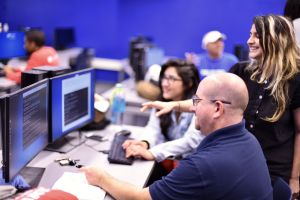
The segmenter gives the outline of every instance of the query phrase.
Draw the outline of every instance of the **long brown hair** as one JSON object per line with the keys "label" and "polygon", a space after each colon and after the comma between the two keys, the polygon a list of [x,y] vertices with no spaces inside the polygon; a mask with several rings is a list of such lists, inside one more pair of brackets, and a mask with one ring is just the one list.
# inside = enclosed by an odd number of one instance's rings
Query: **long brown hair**
{"label": "long brown hair", "polygon": [[260,45],[263,51],[262,59],[258,60],[253,60],[248,67],[246,68],[252,72],[251,79],[257,81],[258,83],[262,83],[267,80],[269,84],[266,89],[270,90],[271,95],[273,96],[277,104],[277,108],[273,116],[265,118],[266,121],[275,122],[282,116],[290,100],[288,97],[289,80],[293,78],[300,70],[300,52],[295,40],[294,30],[291,22],[286,17],[275,15],[268,15],[264,16],[257,16],[252,20],[258,34]]}

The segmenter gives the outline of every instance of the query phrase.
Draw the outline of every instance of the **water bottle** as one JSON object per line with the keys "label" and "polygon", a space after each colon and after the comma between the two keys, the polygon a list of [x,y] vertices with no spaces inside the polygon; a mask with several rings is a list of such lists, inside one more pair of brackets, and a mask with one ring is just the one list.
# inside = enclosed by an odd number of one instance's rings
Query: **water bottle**
{"label": "water bottle", "polygon": [[125,94],[123,86],[121,83],[117,83],[112,93],[112,97],[111,100],[112,104],[111,109],[111,120],[113,124],[120,125],[122,128],[123,121],[123,117],[125,110],[126,107]]}

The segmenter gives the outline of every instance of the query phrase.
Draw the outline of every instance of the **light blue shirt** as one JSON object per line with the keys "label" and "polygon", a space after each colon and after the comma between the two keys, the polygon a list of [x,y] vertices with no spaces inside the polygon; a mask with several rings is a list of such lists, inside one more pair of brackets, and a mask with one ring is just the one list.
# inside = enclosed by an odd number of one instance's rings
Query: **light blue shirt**
{"label": "light blue shirt", "polygon": [[203,139],[203,135],[199,131],[195,129],[195,122],[194,113],[181,113],[181,114],[177,123],[175,111],[172,111],[171,116],[172,121],[171,125],[168,130],[168,136],[170,139],[170,141],[166,141],[164,136],[161,132],[160,123],[160,119],[155,116],[156,109],[152,109],[149,121],[145,128],[145,132],[141,136],[139,139],[148,141],[150,145],[150,151],[158,162],[159,162],[169,157],[184,156],[194,151]]}
{"label": "light blue shirt", "polygon": [[196,65],[200,74],[201,79],[202,79],[206,76],[213,74],[217,72],[224,72],[229,70],[232,66],[238,62],[238,59],[232,54],[231,54],[224,52],[221,58],[217,59],[213,59],[210,57],[209,57],[208,53],[200,54],[198,55],[198,59],[199,59]]}

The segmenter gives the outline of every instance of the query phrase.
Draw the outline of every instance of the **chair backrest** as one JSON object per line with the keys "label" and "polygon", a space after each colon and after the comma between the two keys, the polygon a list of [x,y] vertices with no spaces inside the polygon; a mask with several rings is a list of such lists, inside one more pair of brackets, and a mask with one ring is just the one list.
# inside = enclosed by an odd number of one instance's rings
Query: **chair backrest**
{"label": "chair backrest", "polygon": [[291,190],[289,186],[283,179],[279,178],[276,178],[278,179],[274,182],[273,191],[273,199],[276,200],[291,200],[292,196],[292,194]]}
{"label": "chair backrest", "polygon": [[91,61],[94,56],[94,50],[89,48],[86,48],[82,50],[82,51],[77,57],[73,58],[70,59],[70,64],[72,71],[75,71],[90,67],[91,67]]}

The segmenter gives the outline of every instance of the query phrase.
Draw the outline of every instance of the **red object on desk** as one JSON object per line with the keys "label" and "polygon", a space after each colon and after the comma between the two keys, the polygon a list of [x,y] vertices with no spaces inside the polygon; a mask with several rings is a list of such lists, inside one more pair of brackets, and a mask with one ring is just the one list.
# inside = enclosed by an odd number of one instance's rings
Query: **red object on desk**
{"label": "red object on desk", "polygon": [[40,187],[41,188],[37,188],[29,190],[24,193],[21,194],[14,199],[16,200],[20,200],[24,199],[33,200],[78,200],[78,198],[71,194],[63,191],[61,190],[52,190]]}

